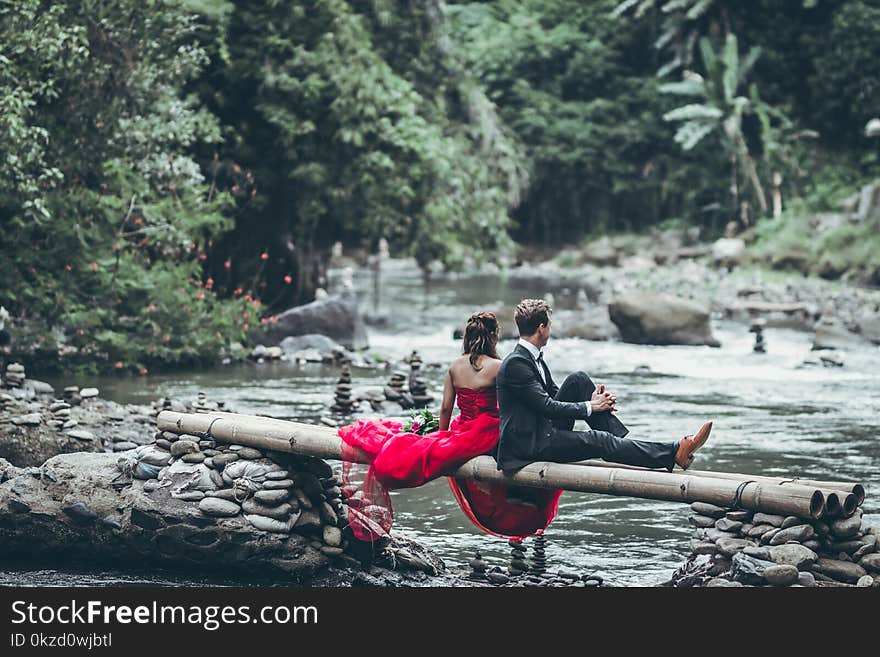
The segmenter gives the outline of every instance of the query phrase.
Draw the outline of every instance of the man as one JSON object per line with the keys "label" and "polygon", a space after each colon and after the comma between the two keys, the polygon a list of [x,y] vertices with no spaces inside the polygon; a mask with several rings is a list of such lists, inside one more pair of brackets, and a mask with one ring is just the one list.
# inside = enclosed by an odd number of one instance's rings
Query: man
{"label": "man", "polygon": [[[593,458],[629,465],[672,470],[676,464],[685,470],[693,462],[694,454],[708,439],[712,423],[705,423],[694,436],[688,436],[678,441],[659,443],[623,438],[629,432],[614,414],[616,398],[601,385],[598,389],[586,373],[576,372],[567,377],[561,387],[557,387],[543,358],[542,350],[550,338],[552,309],[544,300],[526,299],[517,305],[515,316],[520,338],[516,348],[502,361],[496,380],[500,418],[500,436],[495,455],[499,470],[515,470],[535,461],[570,462]],[[592,428],[588,431],[573,431],[574,421],[579,418],[584,419]]]}

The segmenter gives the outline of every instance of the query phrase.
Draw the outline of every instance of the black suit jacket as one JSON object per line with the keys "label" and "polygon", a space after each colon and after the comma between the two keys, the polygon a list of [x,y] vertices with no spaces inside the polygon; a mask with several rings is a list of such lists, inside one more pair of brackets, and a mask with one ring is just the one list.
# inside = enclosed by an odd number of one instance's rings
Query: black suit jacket
{"label": "black suit jacket", "polygon": [[498,397],[500,424],[500,433],[495,455],[499,471],[516,469],[539,459],[538,454],[550,441],[554,429],[552,419],[588,419],[586,403],[561,402],[554,399],[558,389],[546,365],[542,365],[546,376],[546,385],[538,373],[538,365],[524,346],[517,344],[516,348],[504,359],[499,369],[496,381]]}

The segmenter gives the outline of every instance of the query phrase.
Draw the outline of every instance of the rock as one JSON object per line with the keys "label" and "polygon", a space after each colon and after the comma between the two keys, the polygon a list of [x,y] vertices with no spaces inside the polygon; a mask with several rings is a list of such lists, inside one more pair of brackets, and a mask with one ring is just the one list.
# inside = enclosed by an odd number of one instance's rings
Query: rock
{"label": "rock", "polygon": [[746,510],[738,510],[736,511],[728,511],[725,515],[726,518],[733,521],[737,521],[745,523],[751,521],[753,516],[753,512]]}
{"label": "rock", "polygon": [[818,553],[822,548],[821,543],[816,539],[811,539],[802,542],[801,545],[813,551]]}
{"label": "rock", "polygon": [[712,541],[717,543],[719,540],[726,539],[739,539],[740,537],[736,534],[723,532],[713,527],[705,530],[705,538]]}
{"label": "rock", "polygon": [[225,453],[212,457],[213,463],[213,467],[217,468],[222,470],[225,466],[238,460],[239,456],[234,453]]}
{"label": "rock", "polygon": [[126,451],[138,448],[138,445],[134,443],[126,441],[118,442],[113,444],[113,451],[116,452]]}
{"label": "rock", "polygon": [[342,533],[339,528],[331,526],[325,526],[323,529],[323,539],[326,544],[330,546],[337,547],[341,546],[342,542]]}
{"label": "rock", "polygon": [[865,575],[858,580],[856,584],[857,587],[861,587],[866,588],[872,586],[874,582],[874,578],[869,575]]}
{"label": "rock", "polygon": [[736,580],[746,584],[762,584],[765,582],[764,575],[765,569],[777,565],[771,562],[764,561],[750,557],[742,553],[738,553],[733,555],[731,562],[731,569]]}
{"label": "rock", "polygon": [[579,255],[582,262],[596,265],[602,267],[617,267],[620,261],[620,253],[611,242],[610,238],[606,235],[592,242],[581,250]]}
{"label": "rock", "polygon": [[823,318],[815,327],[815,333],[813,341],[812,350],[836,349],[845,350],[858,350],[872,347],[872,343],[866,338],[847,329],[839,320]]}
{"label": "rock", "polygon": [[754,545],[752,542],[746,539],[738,538],[722,538],[715,543],[721,553],[727,556],[733,556],[742,550],[746,547]]}
{"label": "rock", "polygon": [[299,518],[295,524],[295,528],[305,530],[316,529],[320,529],[322,525],[320,517],[318,513],[312,510],[303,510],[300,515]]}
{"label": "rock", "polygon": [[872,574],[880,575],[880,554],[876,552],[863,556],[859,562],[859,565]]}
{"label": "rock", "polygon": [[291,356],[305,351],[314,350],[322,357],[328,356],[332,357],[335,352],[340,352],[345,351],[343,347],[333,340],[325,335],[317,334],[306,334],[302,335],[290,336],[284,338],[279,345],[285,354]]}
{"label": "rock", "polygon": [[801,570],[810,568],[818,559],[818,555],[812,550],[800,544],[786,544],[782,545],[769,547],[769,557],[772,562],[779,564],[785,564],[792,565]]}
{"label": "rock", "polygon": [[38,426],[41,422],[41,415],[38,413],[32,413],[23,415],[12,417],[12,423],[19,426]]}
{"label": "rock", "polygon": [[137,454],[137,458],[139,462],[160,467],[164,467],[170,463],[172,458],[170,452],[155,446],[148,446],[139,450]]}
{"label": "rock", "polygon": [[800,543],[815,536],[815,532],[812,526],[807,524],[802,524],[784,529],[780,529],[770,540],[770,546],[776,546],[792,541]]}
{"label": "rock", "polygon": [[13,513],[29,513],[31,509],[28,504],[18,499],[14,498],[10,498],[8,502],[8,506],[9,510]]}
{"label": "rock", "polygon": [[29,388],[37,395],[55,395],[54,387],[50,384],[39,380],[31,379],[27,379],[24,384],[24,387]]}
{"label": "rock", "polygon": [[698,542],[693,545],[691,550],[692,554],[698,555],[705,554],[715,554],[718,550],[717,546],[711,542]]}
{"label": "rock", "polygon": [[819,558],[812,568],[813,571],[824,575],[838,581],[854,584],[863,576],[867,574],[864,568],[860,565],[851,562],[832,559]]}
{"label": "rock", "polygon": [[202,452],[198,451],[197,452],[187,453],[182,456],[181,460],[186,463],[201,463],[205,460],[205,456]]}
{"label": "rock", "polygon": [[876,312],[862,313],[857,319],[857,326],[861,335],[875,344],[880,344],[880,313]]}
{"label": "rock", "polygon": [[247,447],[243,447],[242,449],[238,450],[237,455],[242,459],[251,460],[255,460],[259,459],[263,457],[263,453],[259,450],[255,448]]}
{"label": "rock", "polygon": [[86,430],[78,429],[66,431],[66,435],[72,438],[83,441],[92,441],[96,440],[96,436],[91,432]]}
{"label": "rock", "polygon": [[62,511],[74,520],[74,521],[82,523],[89,523],[94,521],[100,516],[96,513],[83,502],[78,502],[62,507]]}
{"label": "rock", "polygon": [[260,490],[255,493],[254,498],[259,502],[271,506],[275,506],[284,502],[290,497],[290,491],[285,489],[280,490]]}
{"label": "rock", "polygon": [[799,572],[795,566],[786,564],[781,564],[777,565],[771,565],[766,567],[763,572],[764,579],[770,584],[777,586],[788,586],[798,582]]}
{"label": "rock", "polygon": [[811,524],[812,524],[814,528],[817,535],[821,537],[826,536],[830,531],[829,525],[822,521],[818,520],[814,520]]}
{"label": "rock", "polygon": [[99,393],[98,388],[92,387],[82,388],[79,393],[80,397],[83,399],[98,397]]}
{"label": "rock", "polygon": [[702,528],[706,528],[715,526],[715,520],[711,517],[699,515],[693,515],[688,518],[689,523],[696,527]]}
{"label": "rock", "polygon": [[754,558],[765,561],[772,561],[769,549],[765,547],[752,546],[748,546],[743,549],[743,553]]}
{"label": "rock", "polygon": [[711,333],[708,310],[695,302],[662,294],[654,294],[638,292],[627,292],[609,305],[609,312],[611,319],[618,328],[623,341],[632,343],[666,345],[674,344],[720,346],[719,342]]}
{"label": "rock", "polygon": [[356,350],[368,347],[367,335],[363,321],[358,311],[356,295],[352,289],[346,289],[342,293],[293,308],[276,315],[276,321],[268,325],[268,328],[254,336],[260,342],[274,344],[280,343],[287,337],[319,334],[329,337],[347,348]]}
{"label": "rock", "polygon": [[242,503],[242,511],[246,514],[259,515],[280,520],[287,520],[293,511],[291,505],[284,503],[277,506],[269,506],[261,504],[253,498],[249,498]]}
{"label": "rock", "polygon": [[157,480],[153,479],[148,479],[150,480],[145,481],[143,485],[143,490],[148,493],[152,492],[160,488],[160,484]]}
{"label": "rock", "polygon": [[855,513],[849,518],[844,518],[835,520],[830,523],[830,532],[835,536],[843,538],[854,536],[858,533],[861,528],[862,510],[858,508]]}
{"label": "rock", "polygon": [[740,238],[720,238],[713,243],[712,248],[712,259],[716,264],[729,267],[740,264],[745,253],[746,247],[745,241]]}
{"label": "rock", "polygon": [[786,529],[803,523],[804,521],[796,516],[787,516],[780,527],[782,529]]}
{"label": "rock", "polygon": [[817,586],[816,580],[812,573],[808,571],[801,571],[798,575],[798,584],[805,587],[813,587]]}
{"label": "rock", "polygon": [[764,524],[760,524],[752,527],[746,534],[750,537],[759,538],[768,532],[775,529],[772,525]]}
{"label": "rock", "polygon": [[775,515],[758,512],[753,515],[752,522],[756,525],[766,524],[777,528],[781,526],[785,520],[785,517],[780,515]]}
{"label": "rock", "polygon": [[206,497],[199,502],[199,509],[204,513],[211,516],[222,517],[230,517],[238,515],[242,508],[237,503],[212,496],[213,497]]}
{"label": "rock", "polygon": [[192,454],[200,451],[197,443],[189,440],[179,440],[171,445],[170,454],[174,457],[179,458],[186,454]]}
{"label": "rock", "polygon": [[743,524],[742,522],[736,521],[731,520],[726,517],[718,519],[715,523],[715,526],[718,530],[728,532],[735,533],[739,531]]}
{"label": "rock", "polygon": [[184,501],[199,501],[205,498],[205,493],[201,491],[187,491],[182,493],[172,494],[172,497]]}
{"label": "rock", "polygon": [[245,519],[256,528],[262,531],[278,533],[288,533],[291,528],[290,522],[275,519],[259,515],[250,514],[245,516]]}
{"label": "rock", "polygon": [[267,474],[267,480],[263,484],[263,488],[266,490],[279,490],[291,488],[293,486],[293,482],[291,479],[287,479],[273,480],[269,479]]}

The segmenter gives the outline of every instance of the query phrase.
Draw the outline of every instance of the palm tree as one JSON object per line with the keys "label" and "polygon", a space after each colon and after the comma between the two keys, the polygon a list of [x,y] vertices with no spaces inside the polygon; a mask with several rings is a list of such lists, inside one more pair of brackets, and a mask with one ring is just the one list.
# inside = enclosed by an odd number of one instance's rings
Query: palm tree
{"label": "palm tree", "polygon": [[740,204],[739,170],[745,173],[746,181],[742,187],[743,191],[751,184],[762,211],[767,212],[767,201],[758,175],[755,161],[751,155],[741,127],[744,114],[758,111],[756,104],[761,102],[755,93],[750,97],[738,94],[738,90],[744,86],[747,76],[760,55],[760,48],[752,47],[744,58],[740,59],[736,35],[728,34],[720,51],[716,52],[707,38],[699,39],[699,46],[706,73],[705,77],[691,71],[686,71],[682,81],[660,85],[660,92],[690,97],[696,101],[681,106],[665,114],[663,120],[680,123],[674,138],[686,152],[691,150],[711,134],[717,134],[730,157],[731,169],[731,191],[735,208]]}

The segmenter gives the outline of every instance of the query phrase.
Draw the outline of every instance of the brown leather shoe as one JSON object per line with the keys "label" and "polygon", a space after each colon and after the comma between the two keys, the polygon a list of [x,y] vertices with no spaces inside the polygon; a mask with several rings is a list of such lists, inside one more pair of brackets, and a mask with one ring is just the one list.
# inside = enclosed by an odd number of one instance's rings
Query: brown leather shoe
{"label": "brown leather shoe", "polygon": [[675,463],[683,469],[687,469],[693,462],[695,452],[704,445],[708,438],[712,427],[711,420],[703,425],[694,436],[687,436],[680,441],[675,457]]}

